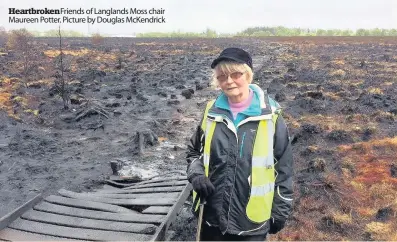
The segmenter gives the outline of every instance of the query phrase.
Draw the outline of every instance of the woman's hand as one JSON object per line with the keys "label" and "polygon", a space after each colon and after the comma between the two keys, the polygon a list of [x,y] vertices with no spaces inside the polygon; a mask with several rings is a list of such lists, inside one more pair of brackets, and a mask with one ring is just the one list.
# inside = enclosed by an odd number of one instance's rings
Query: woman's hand
{"label": "woman's hand", "polygon": [[214,192],[215,188],[208,178],[204,175],[198,175],[192,179],[192,184],[193,188],[198,194],[202,200],[209,196],[210,195]]}

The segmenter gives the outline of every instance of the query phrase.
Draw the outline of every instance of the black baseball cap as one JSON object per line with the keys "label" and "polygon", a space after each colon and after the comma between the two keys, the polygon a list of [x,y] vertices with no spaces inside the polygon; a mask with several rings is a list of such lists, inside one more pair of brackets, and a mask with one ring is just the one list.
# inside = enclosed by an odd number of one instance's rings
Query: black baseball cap
{"label": "black baseball cap", "polygon": [[253,69],[252,63],[252,59],[249,53],[240,48],[230,47],[231,48],[227,48],[222,51],[218,58],[217,58],[212,62],[211,66],[212,70],[219,62],[227,60],[236,62],[246,64],[252,69]]}

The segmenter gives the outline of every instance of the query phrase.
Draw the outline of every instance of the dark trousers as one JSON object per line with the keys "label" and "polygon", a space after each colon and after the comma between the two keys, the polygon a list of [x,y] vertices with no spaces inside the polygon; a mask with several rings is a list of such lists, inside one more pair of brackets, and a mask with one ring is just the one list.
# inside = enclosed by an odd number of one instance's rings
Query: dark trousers
{"label": "dark trousers", "polygon": [[223,235],[219,229],[218,227],[213,227],[209,226],[204,222],[202,225],[201,236],[200,241],[265,241],[266,239],[266,235],[267,234],[263,235],[245,236],[229,234],[227,233]]}

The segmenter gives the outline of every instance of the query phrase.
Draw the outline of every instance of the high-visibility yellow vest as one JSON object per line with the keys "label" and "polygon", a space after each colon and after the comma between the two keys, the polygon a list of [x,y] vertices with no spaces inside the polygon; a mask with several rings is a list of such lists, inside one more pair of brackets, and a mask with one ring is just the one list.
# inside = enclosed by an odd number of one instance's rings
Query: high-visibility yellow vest
{"label": "high-visibility yellow vest", "polygon": [[[275,126],[279,113],[273,111],[271,115],[266,115],[265,119],[260,120],[253,150],[252,159],[252,170],[250,180],[251,191],[249,201],[246,208],[246,216],[253,222],[260,223],[270,219],[274,194],[275,178],[274,160],[273,151],[273,138],[275,130]],[[210,147],[217,121],[209,119],[207,117],[209,110],[215,101],[214,99],[208,103],[204,114],[204,118],[201,124],[201,128],[205,133],[205,143],[203,153],[203,158],[205,170],[205,174],[208,178],[209,169],[210,151]],[[193,201],[194,210],[197,211],[200,202],[198,197],[196,201],[197,192],[193,191]]]}

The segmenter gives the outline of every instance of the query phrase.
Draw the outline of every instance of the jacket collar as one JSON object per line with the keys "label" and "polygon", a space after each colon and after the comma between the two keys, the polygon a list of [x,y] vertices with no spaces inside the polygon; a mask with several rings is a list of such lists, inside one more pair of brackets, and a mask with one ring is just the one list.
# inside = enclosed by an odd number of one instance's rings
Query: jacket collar
{"label": "jacket collar", "polygon": [[[272,113],[272,109],[268,97],[258,85],[254,84],[250,84],[249,87],[254,93],[252,101],[249,107],[245,110],[242,113],[248,116],[259,116],[268,114]],[[218,114],[230,116],[230,109],[227,96],[222,92],[218,97],[215,102],[214,106],[211,108],[210,112],[214,114]]]}

